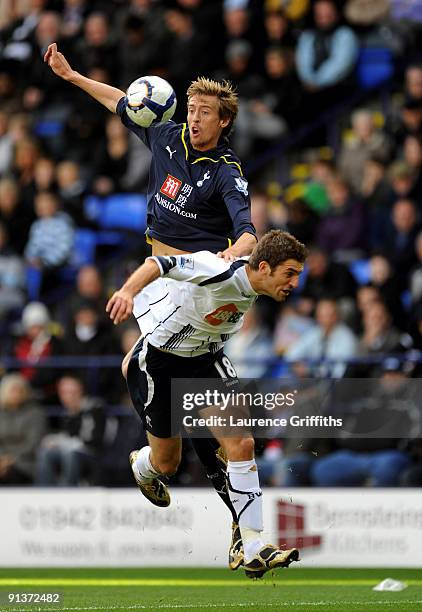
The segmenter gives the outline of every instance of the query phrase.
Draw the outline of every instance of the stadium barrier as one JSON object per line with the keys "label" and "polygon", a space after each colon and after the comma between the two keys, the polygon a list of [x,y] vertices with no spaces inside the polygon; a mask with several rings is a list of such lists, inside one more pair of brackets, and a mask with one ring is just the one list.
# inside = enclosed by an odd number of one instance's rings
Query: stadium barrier
{"label": "stadium barrier", "polygon": [[[167,508],[155,508],[134,489],[40,489],[8,488],[0,491],[2,518],[0,525],[0,567],[81,567],[96,566],[177,567],[226,566],[230,535],[231,517],[215,493],[202,489],[172,489],[172,504]],[[269,489],[264,492],[264,506],[265,540],[301,549],[302,567],[416,567],[421,566],[422,530],[422,499],[417,489],[381,489],[373,490],[347,489]]]}

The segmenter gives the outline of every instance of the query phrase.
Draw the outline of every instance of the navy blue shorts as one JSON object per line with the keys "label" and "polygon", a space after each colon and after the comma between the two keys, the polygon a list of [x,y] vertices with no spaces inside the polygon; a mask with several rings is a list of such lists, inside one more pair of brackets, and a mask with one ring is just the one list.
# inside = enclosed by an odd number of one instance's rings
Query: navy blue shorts
{"label": "navy blue shorts", "polygon": [[175,378],[189,379],[196,378],[233,379],[234,368],[222,349],[215,353],[208,353],[194,357],[182,357],[159,350],[141,338],[136,345],[128,366],[127,377],[127,385],[132,402],[142,421],[145,430],[160,438],[167,438],[179,434],[181,427],[181,413],[180,417],[180,426],[177,415],[171,413],[171,381]]}

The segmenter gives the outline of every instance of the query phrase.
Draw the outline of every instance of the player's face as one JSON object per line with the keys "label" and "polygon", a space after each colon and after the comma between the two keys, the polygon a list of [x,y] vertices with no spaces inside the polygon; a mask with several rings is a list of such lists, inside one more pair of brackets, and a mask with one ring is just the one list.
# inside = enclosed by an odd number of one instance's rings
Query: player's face
{"label": "player's face", "polygon": [[266,262],[260,262],[261,271],[264,275],[263,287],[265,294],[280,302],[285,301],[292,291],[298,286],[299,278],[304,266],[303,264],[293,259],[288,259],[272,270]]}
{"label": "player's face", "polygon": [[188,107],[187,120],[189,131],[190,141],[194,149],[201,151],[205,151],[216,147],[221,134],[224,127],[228,125],[230,119],[221,119],[219,112],[219,102],[217,97],[209,95],[194,95],[188,101]]}

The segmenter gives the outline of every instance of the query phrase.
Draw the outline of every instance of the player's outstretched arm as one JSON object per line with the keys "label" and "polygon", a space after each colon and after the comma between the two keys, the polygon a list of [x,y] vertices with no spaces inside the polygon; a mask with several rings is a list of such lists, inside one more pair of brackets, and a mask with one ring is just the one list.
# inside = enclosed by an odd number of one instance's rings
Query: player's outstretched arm
{"label": "player's outstretched arm", "polygon": [[113,294],[106,306],[106,310],[114,324],[118,324],[127,320],[131,315],[133,308],[133,298],[136,295],[149,284],[155,280],[160,276],[160,269],[157,263],[152,259],[147,259],[141,266],[136,269],[121,288]]}
{"label": "player's outstretched arm", "polygon": [[43,59],[50,67],[56,75],[80,88],[103,105],[109,110],[114,113],[116,112],[117,102],[126,94],[122,90],[100,82],[88,78],[73,70],[63,54],[58,51],[56,42],[49,45]]}

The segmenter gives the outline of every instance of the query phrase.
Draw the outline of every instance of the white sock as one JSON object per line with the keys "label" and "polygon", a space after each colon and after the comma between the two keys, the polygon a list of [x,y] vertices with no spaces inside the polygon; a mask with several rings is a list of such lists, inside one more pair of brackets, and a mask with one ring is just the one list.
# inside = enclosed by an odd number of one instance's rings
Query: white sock
{"label": "white sock", "polygon": [[227,466],[229,493],[232,504],[236,512],[241,533],[244,549],[245,561],[247,562],[262,548],[264,544],[261,538],[261,532],[263,528],[262,501],[262,492],[259,485],[259,480],[256,463],[254,459],[246,461],[228,461]]}
{"label": "white sock", "polygon": [[138,453],[137,458],[133,465],[133,469],[136,469],[141,478],[145,480],[149,480],[157,477],[159,474],[153,467],[150,461],[150,457],[151,449],[149,446],[144,446]]}

